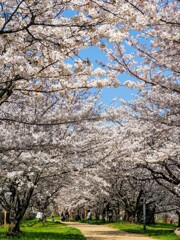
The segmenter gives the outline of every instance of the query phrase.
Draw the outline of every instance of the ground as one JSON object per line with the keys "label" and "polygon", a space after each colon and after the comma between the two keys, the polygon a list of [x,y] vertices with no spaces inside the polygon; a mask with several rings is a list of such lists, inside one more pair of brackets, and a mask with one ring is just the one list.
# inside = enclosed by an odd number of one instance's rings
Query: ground
{"label": "ground", "polygon": [[152,240],[152,238],[143,236],[138,234],[132,234],[117,230],[109,227],[105,225],[94,225],[82,223],[74,222],[67,222],[68,226],[73,227],[74,227],[80,230],[86,238],[88,240]]}

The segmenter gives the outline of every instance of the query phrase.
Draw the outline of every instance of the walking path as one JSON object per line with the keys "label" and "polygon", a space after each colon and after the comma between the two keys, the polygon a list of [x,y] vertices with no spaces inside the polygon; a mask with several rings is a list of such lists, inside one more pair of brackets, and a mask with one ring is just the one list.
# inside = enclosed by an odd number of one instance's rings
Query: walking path
{"label": "walking path", "polygon": [[111,228],[105,225],[94,225],[75,222],[66,222],[67,225],[71,227],[73,227],[79,229],[86,238],[88,240],[152,240],[152,238],[143,236],[138,234],[134,234],[128,233]]}

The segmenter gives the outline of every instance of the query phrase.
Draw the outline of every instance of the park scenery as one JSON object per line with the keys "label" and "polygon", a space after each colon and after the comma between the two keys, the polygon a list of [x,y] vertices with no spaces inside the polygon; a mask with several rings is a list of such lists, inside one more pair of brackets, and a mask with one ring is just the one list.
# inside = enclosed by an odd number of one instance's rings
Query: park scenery
{"label": "park scenery", "polygon": [[180,158],[179,150],[180,74],[180,0],[0,0],[0,239],[27,240],[147,240],[155,239],[166,240],[180,240]]}

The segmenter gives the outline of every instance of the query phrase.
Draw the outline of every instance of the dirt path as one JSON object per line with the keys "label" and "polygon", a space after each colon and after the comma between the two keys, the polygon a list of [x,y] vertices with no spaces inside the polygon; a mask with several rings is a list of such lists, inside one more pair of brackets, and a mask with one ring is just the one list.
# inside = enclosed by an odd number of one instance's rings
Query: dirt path
{"label": "dirt path", "polygon": [[78,229],[83,233],[87,240],[152,240],[152,238],[136,234],[132,234],[117,230],[109,227],[105,225],[95,225],[73,222],[67,222],[66,224],[72,227],[74,227]]}

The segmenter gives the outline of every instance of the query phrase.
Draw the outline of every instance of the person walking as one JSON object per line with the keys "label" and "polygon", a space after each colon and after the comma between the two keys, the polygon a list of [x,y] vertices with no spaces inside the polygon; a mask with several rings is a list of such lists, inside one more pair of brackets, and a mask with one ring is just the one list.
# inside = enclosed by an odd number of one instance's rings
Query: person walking
{"label": "person walking", "polygon": [[92,214],[90,210],[89,209],[87,214],[88,224],[90,224],[92,218]]}
{"label": "person walking", "polygon": [[112,209],[109,209],[108,215],[109,221],[109,222],[112,221],[113,217],[113,213]]}

